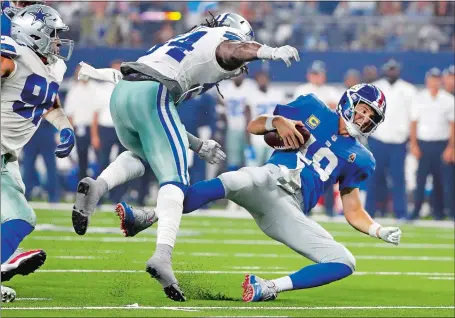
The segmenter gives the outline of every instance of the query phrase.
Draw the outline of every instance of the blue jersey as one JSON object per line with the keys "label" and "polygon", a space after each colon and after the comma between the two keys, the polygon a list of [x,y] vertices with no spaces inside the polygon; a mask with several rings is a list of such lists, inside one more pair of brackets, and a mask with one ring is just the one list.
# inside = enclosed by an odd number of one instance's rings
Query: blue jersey
{"label": "blue jersey", "polygon": [[8,1],[2,1],[1,4],[1,11],[2,9],[1,16],[1,35],[4,36],[10,36],[11,28],[11,21],[9,17],[4,13],[4,9],[10,7],[10,2]]}
{"label": "blue jersey", "polygon": [[375,168],[375,160],[371,153],[353,137],[347,137],[338,134],[339,124],[339,116],[329,108],[313,94],[309,94],[300,97],[287,105],[277,105],[274,112],[275,115],[280,115],[289,119],[302,121],[310,132],[311,136],[303,150],[285,151],[275,151],[268,162],[277,165],[283,165],[290,169],[301,169],[300,176],[303,204],[302,208],[306,214],[315,206],[319,198],[329,186],[338,182],[340,190],[347,188],[358,188],[362,182],[372,174]]}

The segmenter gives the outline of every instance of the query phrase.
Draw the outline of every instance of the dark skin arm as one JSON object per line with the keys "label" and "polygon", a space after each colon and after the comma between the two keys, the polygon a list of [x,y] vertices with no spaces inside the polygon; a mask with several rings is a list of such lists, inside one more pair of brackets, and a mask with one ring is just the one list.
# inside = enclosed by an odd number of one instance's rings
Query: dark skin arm
{"label": "dark skin arm", "polygon": [[217,48],[216,51],[216,55],[217,61],[222,68],[226,70],[231,71],[240,68],[246,62],[258,60],[257,52],[262,45],[258,43],[254,42],[223,41]]}

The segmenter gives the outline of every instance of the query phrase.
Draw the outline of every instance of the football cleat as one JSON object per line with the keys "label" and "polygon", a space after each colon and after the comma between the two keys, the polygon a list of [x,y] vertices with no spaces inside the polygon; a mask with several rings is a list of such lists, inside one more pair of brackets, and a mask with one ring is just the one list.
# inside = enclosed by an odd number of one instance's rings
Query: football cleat
{"label": "football cleat", "polygon": [[158,281],[162,286],[167,297],[175,301],[182,302],[186,301],[186,299],[183,292],[180,288],[173,272],[172,267],[169,263],[159,259],[158,257],[152,256],[147,262],[146,271],[150,276]]}
{"label": "football cleat", "polygon": [[158,219],[154,210],[142,209],[134,209],[130,206],[125,203],[126,202],[122,202],[117,204],[115,211],[118,216],[120,220],[120,226],[123,232],[125,237],[132,237],[156,223]]}
{"label": "football cleat", "polygon": [[245,302],[254,302],[274,300],[276,299],[278,294],[278,290],[274,283],[270,281],[262,279],[257,276],[253,275],[246,275],[244,281],[242,285],[243,289],[242,300]]}
{"label": "football cleat", "polygon": [[93,214],[98,203],[101,198],[107,191],[107,183],[101,179],[95,180],[89,177],[86,177],[81,180],[77,186],[76,201],[75,205],[73,206],[72,217],[72,221],[73,227],[76,233],[80,235],[84,235],[87,231],[89,220],[89,216]]}
{"label": "football cleat", "polygon": [[1,293],[2,303],[6,303],[14,301],[16,297],[16,293],[13,289],[2,285],[1,288]]}
{"label": "football cleat", "polygon": [[16,255],[12,259],[1,265],[1,282],[8,281],[14,276],[18,274],[23,275],[27,275],[35,271],[45,263],[46,257],[46,253],[42,250],[30,250],[32,251],[23,252]]}

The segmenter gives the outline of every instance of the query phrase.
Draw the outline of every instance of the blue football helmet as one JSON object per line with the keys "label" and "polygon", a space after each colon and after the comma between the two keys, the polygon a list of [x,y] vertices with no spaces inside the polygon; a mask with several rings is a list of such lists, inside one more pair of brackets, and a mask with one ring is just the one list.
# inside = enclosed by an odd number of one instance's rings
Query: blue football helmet
{"label": "blue football helmet", "polygon": [[[349,134],[354,137],[358,137],[362,136],[366,137],[370,136],[385,119],[386,103],[386,99],[384,93],[377,87],[371,84],[357,84],[346,90],[339,102],[336,111],[346,124],[346,127]],[[367,104],[374,112],[374,116],[368,116],[357,110],[359,104]]]}

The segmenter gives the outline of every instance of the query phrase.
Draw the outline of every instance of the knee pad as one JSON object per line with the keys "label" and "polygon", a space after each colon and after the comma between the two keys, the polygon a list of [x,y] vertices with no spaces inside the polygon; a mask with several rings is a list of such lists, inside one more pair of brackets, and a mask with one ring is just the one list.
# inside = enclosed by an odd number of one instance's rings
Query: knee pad
{"label": "knee pad", "polygon": [[356,266],[356,262],[355,258],[351,252],[345,247],[342,244],[341,247],[341,252],[340,250],[341,255],[339,260],[337,261],[343,263],[351,268],[354,273]]}

